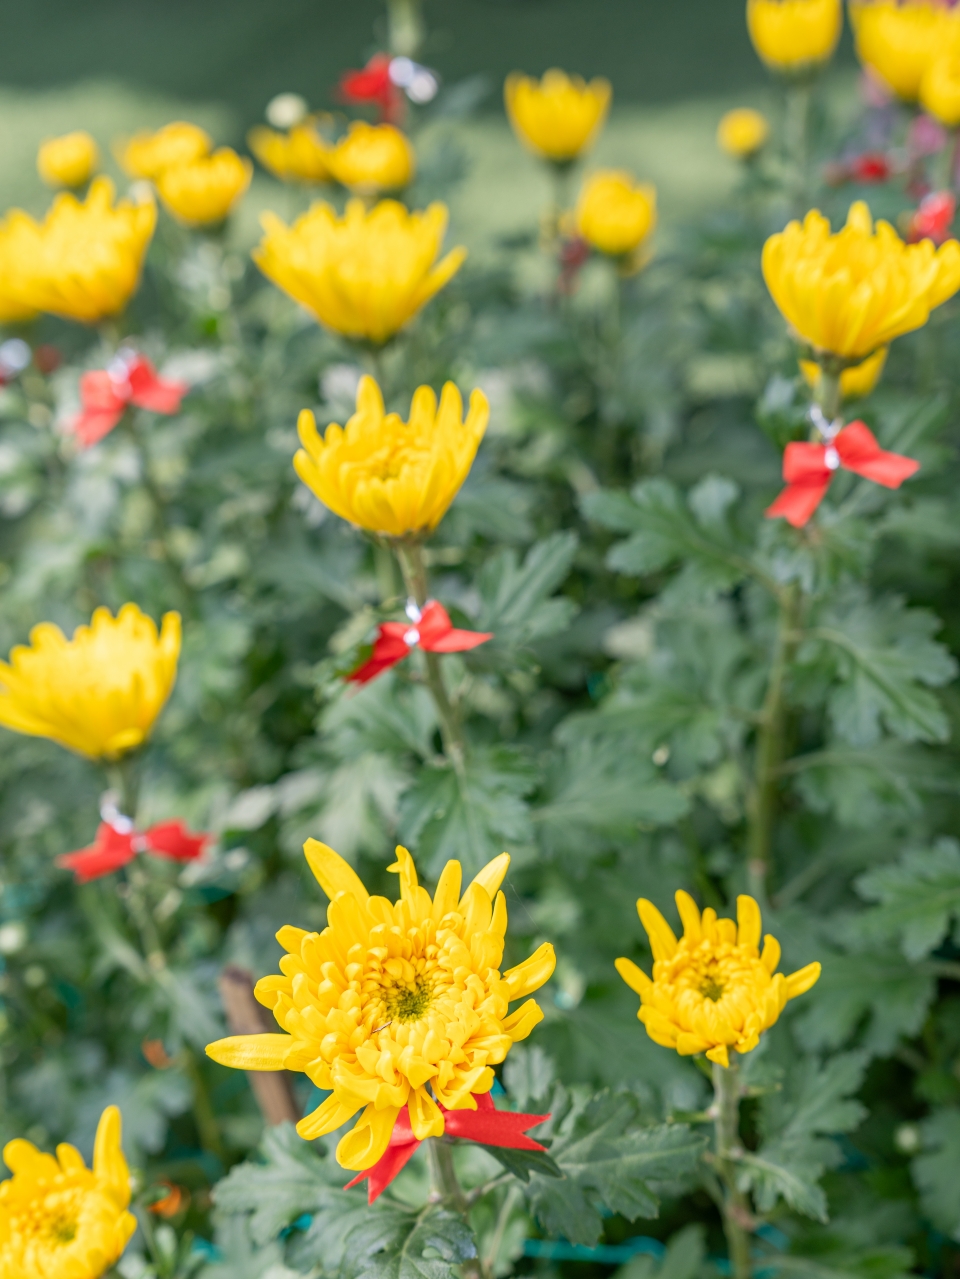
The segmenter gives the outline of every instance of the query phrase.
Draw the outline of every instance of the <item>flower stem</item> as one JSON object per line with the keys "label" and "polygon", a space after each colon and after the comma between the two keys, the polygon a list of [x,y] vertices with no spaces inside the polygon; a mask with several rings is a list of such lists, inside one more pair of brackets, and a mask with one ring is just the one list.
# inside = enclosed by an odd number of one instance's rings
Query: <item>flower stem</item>
{"label": "flower stem", "polygon": [[737,1188],[735,1160],[740,1148],[739,1125],[739,1065],[735,1053],[731,1052],[729,1068],[714,1062],[713,1067],[716,1166],[724,1188],[723,1211],[724,1228],[727,1240],[733,1279],[751,1279],[750,1232],[752,1226],[752,1216],[746,1195]]}
{"label": "flower stem", "polygon": [[832,362],[824,361],[820,366],[820,372],[817,389],[817,401],[825,417],[829,422],[833,422],[839,417],[841,409],[841,386],[842,368],[836,367]]}
{"label": "flower stem", "polygon": [[[452,1147],[444,1137],[433,1137],[425,1141],[431,1184],[429,1199],[430,1203],[445,1203],[460,1215],[469,1225],[469,1203],[457,1177],[453,1162]],[[487,1279],[483,1265],[478,1256],[461,1262],[464,1279]]]}

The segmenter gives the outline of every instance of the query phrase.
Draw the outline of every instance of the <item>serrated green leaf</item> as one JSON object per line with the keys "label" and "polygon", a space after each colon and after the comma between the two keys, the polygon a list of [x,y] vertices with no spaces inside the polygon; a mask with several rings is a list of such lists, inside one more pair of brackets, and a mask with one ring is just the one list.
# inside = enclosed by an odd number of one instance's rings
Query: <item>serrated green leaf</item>
{"label": "serrated green leaf", "polygon": [[935,950],[947,935],[951,921],[960,916],[960,844],[949,838],[941,838],[931,849],[907,851],[895,865],[875,868],[855,880],[855,888],[863,898],[880,904],[857,919],[857,931],[868,940],[899,939],[903,953],[909,960],[918,961]]}
{"label": "serrated green leaf", "polygon": [[891,1052],[900,1036],[913,1036],[919,1031],[936,991],[933,978],[911,969],[897,952],[871,951],[857,954],[824,954],[822,975],[816,985],[805,997],[806,1007],[797,1017],[798,1031],[804,1043],[813,1050],[840,1047],[859,1029],[859,1042],[871,1052],[882,1054]]}
{"label": "serrated green leaf", "polygon": [[820,1140],[773,1147],[758,1154],[746,1152],[737,1157],[738,1183],[743,1190],[752,1189],[757,1208],[762,1212],[769,1212],[781,1197],[791,1208],[823,1223],[828,1218],[826,1197],[817,1180],[824,1170],[826,1155],[836,1153],[836,1147],[830,1142]]}
{"label": "serrated green leaf", "polygon": [[960,1179],[957,1174],[960,1163],[960,1108],[949,1107],[934,1111],[920,1126],[925,1150],[913,1159],[911,1167],[913,1179],[918,1189],[924,1210],[938,1229],[954,1239],[960,1239]]}
{"label": "serrated green leaf", "polygon": [[576,611],[573,600],[549,598],[568,575],[578,544],[576,535],[569,532],[558,532],[533,545],[521,564],[514,549],[507,549],[491,557],[484,565],[476,579],[482,602],[476,629],[494,632],[495,640],[501,647],[517,647],[555,633],[567,625]]}
{"label": "serrated green leaf", "polygon": [[[353,1279],[446,1279],[454,1274],[454,1266],[477,1255],[476,1245],[472,1232],[460,1216],[439,1205],[431,1205],[411,1221],[411,1228],[392,1239],[389,1246],[368,1254],[361,1265],[351,1264],[346,1271]],[[350,1245],[355,1247],[361,1243],[356,1231],[350,1235]]]}

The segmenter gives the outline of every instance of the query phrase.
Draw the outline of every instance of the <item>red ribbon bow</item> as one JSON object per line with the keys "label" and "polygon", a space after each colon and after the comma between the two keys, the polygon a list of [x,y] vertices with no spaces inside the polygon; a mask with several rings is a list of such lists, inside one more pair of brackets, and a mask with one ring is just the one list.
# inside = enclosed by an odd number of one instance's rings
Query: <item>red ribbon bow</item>
{"label": "red ribbon bow", "polygon": [[87,448],[97,443],[115,427],[129,404],[163,414],[178,412],[183,397],[189,389],[188,384],[160,378],[151,362],[141,355],[131,352],[119,354],[106,369],[87,372],[80,379],[82,411],[73,421],[72,428],[81,446]]}
{"label": "red ribbon bow", "polygon": [[84,883],[108,874],[126,865],[141,851],[179,862],[186,862],[198,858],[212,838],[208,834],[192,835],[181,821],[170,821],[157,824],[143,832],[137,832],[130,822],[118,817],[116,824],[106,821],[100,823],[92,846],[57,857],[57,865],[75,872],[77,882]]}
{"label": "red ribbon bow", "polygon": [[392,80],[390,72],[393,59],[388,54],[378,53],[373,56],[362,70],[345,72],[339,83],[339,98],[348,103],[374,103],[380,108],[382,119],[387,122],[396,123],[403,117],[403,99],[400,87]]}
{"label": "red ribbon bow", "polygon": [[[541,1151],[547,1148],[525,1135],[527,1129],[549,1119],[550,1115],[536,1115],[497,1110],[490,1094],[472,1094],[477,1104],[477,1110],[448,1110],[441,1105],[445,1120],[445,1134],[491,1146]],[[401,1171],[421,1143],[414,1135],[410,1126],[408,1110],[405,1106],[398,1115],[386,1152],[377,1163],[347,1183],[346,1190],[368,1179],[368,1203],[372,1203]]]}
{"label": "red ribbon bow", "polygon": [[428,652],[448,653],[470,650],[492,638],[494,633],[483,633],[454,628],[445,609],[437,601],[428,601],[421,612],[414,604],[408,603],[407,610],[411,623],[386,622],[380,625],[371,657],[347,676],[349,682],[366,683],[390,667],[405,659],[413,648],[418,647]]}
{"label": "red ribbon bow", "polygon": [[921,463],[902,455],[882,449],[870,429],[861,421],[854,421],[840,430],[829,444],[791,442],[786,447],[783,462],[783,477],[789,485],[765,512],[768,518],[784,517],[794,528],[803,527],[808,522],[826,494],[835,471],[840,467],[890,488],[896,488],[919,469]]}

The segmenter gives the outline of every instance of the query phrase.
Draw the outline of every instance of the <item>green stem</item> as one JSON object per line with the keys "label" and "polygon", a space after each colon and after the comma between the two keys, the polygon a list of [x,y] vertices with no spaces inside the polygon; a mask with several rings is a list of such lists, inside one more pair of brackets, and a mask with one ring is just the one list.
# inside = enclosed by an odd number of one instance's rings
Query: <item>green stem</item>
{"label": "green stem", "polygon": [[840,416],[841,406],[841,381],[843,366],[838,364],[831,360],[824,360],[820,365],[820,375],[818,381],[816,398],[820,408],[828,421],[832,423]]}
{"label": "green stem", "polygon": [[108,786],[118,794],[118,807],[122,815],[135,820],[138,802],[140,779],[139,759],[136,752],[128,752],[117,759],[105,765],[105,769]]}
{"label": "green stem", "polygon": [[748,1200],[736,1184],[736,1158],[740,1150],[739,1121],[739,1064],[735,1053],[730,1052],[730,1067],[725,1068],[717,1062],[713,1064],[715,1141],[716,1166],[724,1188],[723,1211],[724,1228],[727,1240],[733,1279],[750,1279],[751,1271],[750,1242],[750,1224],[752,1217]]}
{"label": "green stem", "polygon": [[786,90],[786,120],[785,131],[788,167],[788,191],[791,208],[795,216],[802,217],[807,211],[809,203],[809,155],[810,113],[812,93],[812,82],[807,78],[790,82]]}
{"label": "green stem", "polygon": [[183,1054],[193,1087],[193,1113],[202,1148],[215,1156],[223,1163],[225,1157],[218,1124],[211,1100],[203,1078],[201,1066],[192,1050],[185,1048]]}
{"label": "green stem", "polygon": [[[426,1139],[426,1146],[431,1188],[429,1198],[430,1203],[444,1203],[460,1214],[469,1226],[469,1203],[456,1175],[450,1143],[443,1137]],[[464,1279],[489,1279],[478,1256],[460,1263]]]}

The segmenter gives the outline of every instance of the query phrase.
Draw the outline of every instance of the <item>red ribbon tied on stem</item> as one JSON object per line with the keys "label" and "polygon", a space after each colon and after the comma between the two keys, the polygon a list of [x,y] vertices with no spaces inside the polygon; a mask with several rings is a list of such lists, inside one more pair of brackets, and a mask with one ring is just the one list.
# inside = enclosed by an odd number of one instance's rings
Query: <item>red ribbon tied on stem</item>
{"label": "red ribbon tied on stem", "polygon": [[[477,1110],[448,1110],[441,1105],[445,1121],[445,1134],[486,1145],[507,1148],[544,1151],[545,1147],[526,1135],[526,1130],[550,1118],[550,1114],[538,1115],[497,1110],[490,1094],[473,1094]],[[414,1135],[410,1126],[408,1110],[405,1106],[398,1115],[386,1152],[377,1163],[348,1182],[344,1189],[352,1188],[367,1179],[368,1183],[368,1203],[372,1203],[401,1171],[421,1143]]]}
{"label": "red ribbon tied on stem", "polygon": [[422,611],[410,600],[405,608],[411,623],[389,622],[380,624],[371,657],[347,676],[347,681],[361,684],[369,682],[385,670],[406,658],[413,648],[418,647],[428,652],[446,653],[470,650],[493,638],[493,633],[483,633],[454,628],[446,611],[438,602],[430,600],[426,603]]}
{"label": "red ribbon tied on stem", "polygon": [[173,414],[179,410],[182,399],[189,389],[186,383],[160,378],[150,360],[134,352],[120,352],[107,369],[87,372],[80,379],[82,410],[72,423],[72,429],[82,448],[88,448],[100,441],[117,425],[128,406],[132,405],[162,414]]}
{"label": "red ribbon tied on stem", "polygon": [[341,100],[350,103],[374,103],[380,108],[382,120],[395,124],[401,116],[403,104],[401,90],[391,77],[391,55],[384,53],[374,54],[362,70],[349,71],[343,74],[338,87]]}
{"label": "red ribbon tied on stem", "polygon": [[183,823],[177,820],[159,823],[142,832],[137,832],[129,820],[118,817],[113,822],[101,821],[92,846],[57,857],[57,866],[74,871],[78,883],[85,883],[113,872],[131,862],[139,851],[179,862],[192,861],[201,855],[212,836],[191,834]]}
{"label": "red ribbon tied on stem", "polygon": [[916,460],[882,449],[870,429],[861,421],[854,421],[838,431],[829,443],[790,442],[786,447],[783,462],[783,476],[788,486],[765,512],[768,518],[784,517],[793,527],[800,528],[806,525],[826,494],[836,469],[842,468],[890,488],[898,488],[904,480],[916,473],[921,464]]}

